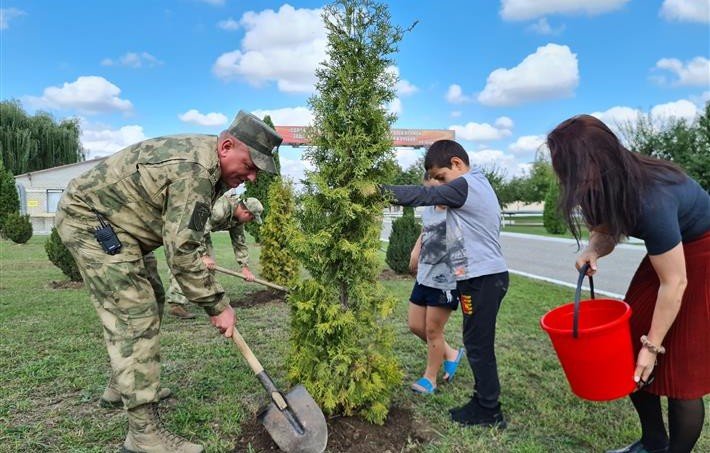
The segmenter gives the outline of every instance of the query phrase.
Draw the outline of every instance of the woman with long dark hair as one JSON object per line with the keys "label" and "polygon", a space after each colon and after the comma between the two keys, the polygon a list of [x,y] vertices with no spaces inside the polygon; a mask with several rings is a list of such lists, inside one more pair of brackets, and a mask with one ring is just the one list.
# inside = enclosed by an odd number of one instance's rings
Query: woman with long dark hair
{"label": "woman with long dark hair", "polygon": [[[576,239],[580,239],[580,215],[590,232],[589,243],[576,260],[576,268],[589,263],[589,276],[596,272],[598,259],[610,253],[623,237],[632,236],[643,239],[648,253],[634,275],[625,298],[632,308],[631,331],[637,361],[634,376],[638,389],[630,397],[640,418],[642,433],[641,439],[626,447],[608,452],[621,453],[690,452],[702,432],[705,411],[702,397],[710,392],[710,195],[673,163],[638,154],[625,148],[611,130],[596,117],[581,115],[562,122],[547,137],[553,168],[561,184],[560,208]],[[668,433],[664,425],[660,396],[668,397]]]}

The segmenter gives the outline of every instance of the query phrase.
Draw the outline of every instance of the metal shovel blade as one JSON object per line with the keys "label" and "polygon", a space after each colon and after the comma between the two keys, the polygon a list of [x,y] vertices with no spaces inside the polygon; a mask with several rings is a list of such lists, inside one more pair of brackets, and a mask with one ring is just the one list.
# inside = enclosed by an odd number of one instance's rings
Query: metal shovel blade
{"label": "metal shovel blade", "polygon": [[321,453],[325,451],[328,436],[326,420],[321,410],[307,390],[301,385],[296,385],[288,394],[284,395],[288,407],[281,411],[273,401],[257,416],[280,449],[288,453]]}

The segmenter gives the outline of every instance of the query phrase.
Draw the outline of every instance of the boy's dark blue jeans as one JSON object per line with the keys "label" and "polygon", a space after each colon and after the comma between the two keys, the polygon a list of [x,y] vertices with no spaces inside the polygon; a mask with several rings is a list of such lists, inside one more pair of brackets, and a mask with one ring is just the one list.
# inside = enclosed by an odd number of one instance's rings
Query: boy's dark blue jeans
{"label": "boy's dark blue jeans", "polygon": [[500,389],[495,352],[495,332],[497,315],[502,301],[508,289],[509,281],[508,271],[500,273],[487,275],[457,282],[463,316],[463,342],[467,352],[468,360],[474,375],[474,390],[482,407],[493,408],[498,407],[499,401]]}

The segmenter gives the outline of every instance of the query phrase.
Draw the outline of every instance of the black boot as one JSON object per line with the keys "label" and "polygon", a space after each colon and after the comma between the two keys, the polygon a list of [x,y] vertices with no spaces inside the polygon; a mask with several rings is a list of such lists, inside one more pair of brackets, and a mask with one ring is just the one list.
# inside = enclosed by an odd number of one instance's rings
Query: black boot
{"label": "black boot", "polygon": [[469,426],[495,427],[499,429],[505,429],[507,425],[499,403],[495,408],[488,408],[481,406],[478,399],[475,395],[467,404],[461,407],[449,410],[452,420],[464,425]]}
{"label": "black boot", "polygon": [[606,453],[663,453],[667,452],[668,448],[666,446],[665,448],[649,450],[644,447],[640,440],[639,440],[625,447],[619,449],[613,450],[607,450]]}

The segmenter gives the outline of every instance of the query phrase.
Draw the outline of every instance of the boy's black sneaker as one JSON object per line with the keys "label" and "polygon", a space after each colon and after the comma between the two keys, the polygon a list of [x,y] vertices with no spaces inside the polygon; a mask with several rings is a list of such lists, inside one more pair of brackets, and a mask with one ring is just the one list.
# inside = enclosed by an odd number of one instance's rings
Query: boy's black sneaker
{"label": "boy's black sneaker", "polygon": [[452,420],[464,425],[469,426],[494,427],[500,429],[505,429],[507,425],[499,403],[495,408],[486,408],[480,405],[478,400],[475,396],[465,405],[458,408],[454,408],[449,410]]}

